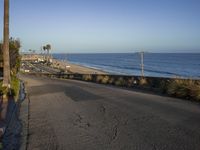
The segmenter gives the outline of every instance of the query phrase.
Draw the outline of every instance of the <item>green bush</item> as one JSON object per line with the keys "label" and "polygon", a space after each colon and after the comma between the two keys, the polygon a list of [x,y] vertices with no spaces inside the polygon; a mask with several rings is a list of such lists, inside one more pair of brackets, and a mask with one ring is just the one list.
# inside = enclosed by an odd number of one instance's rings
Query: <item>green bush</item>
{"label": "green bush", "polygon": [[170,80],[167,81],[163,80],[161,81],[160,82],[158,87],[162,93],[166,93],[167,92],[170,81]]}
{"label": "green bush", "polygon": [[121,77],[119,79],[115,81],[115,85],[120,86],[122,86],[126,85],[126,81]]}
{"label": "green bush", "polygon": [[20,88],[20,81],[16,76],[12,76],[11,79],[11,87],[12,95],[16,97],[14,98],[18,98],[18,96]]}
{"label": "green bush", "polygon": [[[11,79],[11,92],[12,96],[14,96],[17,100],[19,92],[20,88],[20,83],[19,79],[15,76],[12,76]],[[7,92],[10,90],[4,87],[2,87],[2,81],[0,81],[0,92],[1,94],[6,93],[9,95],[10,95],[10,92]]]}

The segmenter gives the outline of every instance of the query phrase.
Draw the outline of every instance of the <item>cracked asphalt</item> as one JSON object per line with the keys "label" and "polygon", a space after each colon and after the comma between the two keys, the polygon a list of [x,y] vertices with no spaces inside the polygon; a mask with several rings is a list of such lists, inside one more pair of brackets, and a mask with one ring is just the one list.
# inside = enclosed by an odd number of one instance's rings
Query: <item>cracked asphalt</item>
{"label": "cracked asphalt", "polygon": [[30,105],[28,143],[28,150],[200,150],[200,105],[198,104],[178,99],[160,96],[107,86],[92,83],[77,81],[52,79],[27,75],[23,75],[22,79],[26,81],[30,100]]}

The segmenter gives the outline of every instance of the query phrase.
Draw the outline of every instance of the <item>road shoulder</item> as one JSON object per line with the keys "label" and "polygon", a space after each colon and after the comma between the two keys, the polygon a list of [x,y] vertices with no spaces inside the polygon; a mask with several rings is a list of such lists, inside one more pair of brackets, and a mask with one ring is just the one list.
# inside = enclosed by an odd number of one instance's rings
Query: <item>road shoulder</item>
{"label": "road shoulder", "polygon": [[26,96],[26,97],[22,103],[21,102],[20,113],[19,118],[21,121],[22,126],[21,139],[21,143],[20,150],[26,150],[27,148],[28,134],[29,122],[28,124],[29,114],[29,97],[27,93],[28,92],[25,92]]}

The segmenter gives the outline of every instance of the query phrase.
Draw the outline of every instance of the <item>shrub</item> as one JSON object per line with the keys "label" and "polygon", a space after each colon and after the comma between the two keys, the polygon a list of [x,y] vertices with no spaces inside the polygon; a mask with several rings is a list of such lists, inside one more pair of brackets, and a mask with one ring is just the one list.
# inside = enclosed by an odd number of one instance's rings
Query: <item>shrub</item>
{"label": "shrub", "polygon": [[92,80],[92,76],[90,75],[83,75],[83,80],[87,81],[91,81]]}
{"label": "shrub", "polygon": [[190,85],[190,96],[193,100],[200,101],[200,82],[196,82],[198,83],[194,83],[193,85]]}
{"label": "shrub", "polygon": [[176,79],[174,80],[169,84],[167,92],[169,95],[174,96],[181,98],[184,98],[193,100],[200,101],[200,86],[199,82],[191,80]]}
{"label": "shrub", "polygon": [[14,98],[18,98],[18,96],[20,88],[20,83],[19,79],[15,76],[12,76],[11,81],[11,86],[12,90],[11,88],[12,94],[14,96],[16,97]]}
{"label": "shrub", "polygon": [[148,85],[152,86],[150,87],[153,88],[159,88],[160,87],[161,79],[159,78],[148,78]]}
{"label": "shrub", "polygon": [[170,82],[170,80],[164,81],[166,80],[162,80],[159,84],[159,88],[162,93],[166,93],[168,89],[168,86]]}
{"label": "shrub", "polygon": [[74,79],[74,75],[69,75],[69,79]]}
{"label": "shrub", "polygon": [[102,80],[102,83],[105,84],[109,83],[109,76],[104,76]]}
{"label": "shrub", "polygon": [[96,80],[96,82],[101,83],[104,77],[101,75],[97,75]]}
{"label": "shrub", "polygon": [[115,80],[115,85],[119,86],[123,86],[127,83],[126,82],[121,76],[116,82]]}
{"label": "shrub", "polygon": [[2,87],[2,81],[0,81],[0,95],[5,94],[3,93],[10,95],[10,93],[13,97],[14,95],[16,100],[17,100],[20,88],[20,81],[16,76],[12,76],[11,79],[11,93],[7,91],[9,91],[9,89],[5,87]]}
{"label": "shrub", "polygon": [[111,77],[108,82],[110,84],[114,84],[115,79],[112,77]]}
{"label": "shrub", "polygon": [[168,89],[167,91],[169,95],[180,97],[186,97],[188,93],[187,89],[187,85],[186,81],[177,79],[174,80],[169,84]]}
{"label": "shrub", "polygon": [[139,85],[144,86],[142,85],[147,85],[147,80],[145,78],[141,78],[139,82]]}
{"label": "shrub", "polygon": [[128,78],[127,85],[129,87],[130,87],[134,85],[134,80],[135,82],[134,77],[133,77],[129,79]]}

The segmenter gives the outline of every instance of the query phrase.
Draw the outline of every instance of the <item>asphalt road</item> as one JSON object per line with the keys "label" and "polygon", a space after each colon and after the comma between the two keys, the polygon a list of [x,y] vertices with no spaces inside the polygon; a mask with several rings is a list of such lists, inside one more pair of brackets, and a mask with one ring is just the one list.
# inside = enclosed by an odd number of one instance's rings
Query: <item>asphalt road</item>
{"label": "asphalt road", "polygon": [[30,73],[48,73],[55,74],[60,72],[60,70],[56,69],[55,69],[44,64],[39,63],[29,62],[24,61],[22,64],[23,64],[22,69],[27,70],[29,70]]}
{"label": "asphalt road", "polygon": [[28,144],[28,150],[84,150],[200,150],[200,108],[199,104],[177,99],[153,95],[112,87],[91,83],[76,81],[51,79],[26,75],[21,76],[27,83],[27,88],[29,93],[30,101],[29,131]]}

